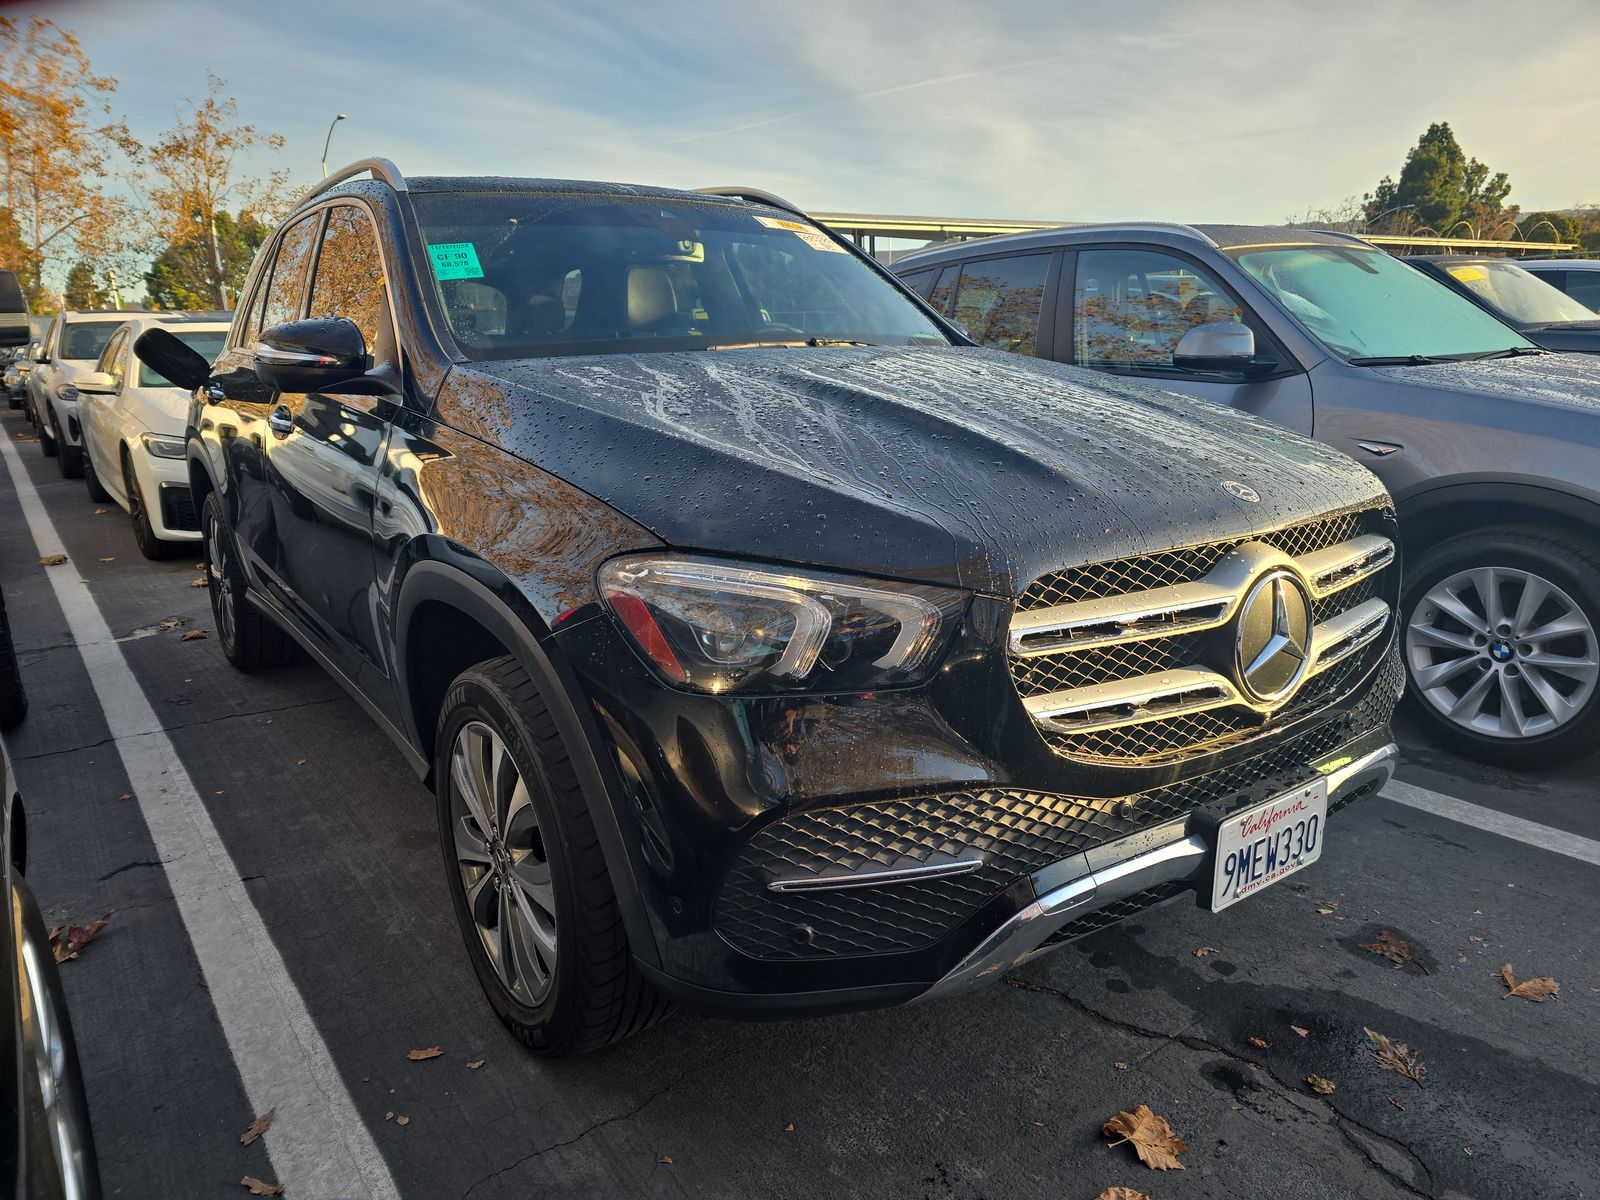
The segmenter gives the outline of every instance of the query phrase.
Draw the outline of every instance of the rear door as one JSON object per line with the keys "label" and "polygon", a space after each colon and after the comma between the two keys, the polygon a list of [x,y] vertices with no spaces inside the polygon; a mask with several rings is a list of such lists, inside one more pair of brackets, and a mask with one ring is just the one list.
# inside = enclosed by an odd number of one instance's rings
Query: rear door
{"label": "rear door", "polygon": [[[1118,244],[1077,248],[1069,292],[1064,282],[1060,301],[1066,337],[1058,337],[1054,357],[1086,368],[1146,379],[1159,386],[1248,411],[1309,436],[1313,423],[1311,378],[1269,332],[1267,324],[1236,294],[1193,257],[1163,248]],[[1263,377],[1245,380],[1236,375],[1185,370],[1173,365],[1173,352],[1185,332],[1197,325],[1219,321],[1241,321],[1255,332],[1258,358],[1271,357],[1280,367]]]}

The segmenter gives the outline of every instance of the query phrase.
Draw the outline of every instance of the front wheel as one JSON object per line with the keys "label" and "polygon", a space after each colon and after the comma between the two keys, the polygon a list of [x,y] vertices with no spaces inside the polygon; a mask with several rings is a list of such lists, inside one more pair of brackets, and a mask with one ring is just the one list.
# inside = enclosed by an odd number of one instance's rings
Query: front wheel
{"label": "front wheel", "polygon": [[162,560],[172,555],[179,544],[159,538],[155,532],[136,473],[129,454],[125,450],[122,459],[122,471],[124,478],[124,486],[136,544],[143,556],[152,561]]}
{"label": "front wheel", "polygon": [[296,656],[297,647],[288,634],[259,611],[246,597],[247,581],[235,555],[231,534],[217,492],[207,494],[202,510],[202,529],[203,565],[218,638],[225,657],[239,670],[249,672],[290,662]]}
{"label": "front wheel", "polygon": [[1459,535],[1434,546],[1412,563],[1402,602],[1404,650],[1408,674],[1407,705],[1447,746],[1487,762],[1533,766],[1568,761],[1596,750],[1600,722],[1600,550],[1568,534],[1506,526]]}
{"label": "front wheel", "polygon": [[36,413],[35,422],[38,440],[42,454],[46,457],[55,457],[57,453],[57,441],[51,430],[48,413]]}
{"label": "front wheel", "polygon": [[536,686],[514,658],[499,658],[473,666],[456,679],[446,695],[438,727],[434,770],[443,855],[456,913],[474,970],[492,1007],[511,1033],[536,1053],[553,1057],[589,1051],[637,1032],[662,1017],[670,1007],[635,967],[592,820],[565,744]]}

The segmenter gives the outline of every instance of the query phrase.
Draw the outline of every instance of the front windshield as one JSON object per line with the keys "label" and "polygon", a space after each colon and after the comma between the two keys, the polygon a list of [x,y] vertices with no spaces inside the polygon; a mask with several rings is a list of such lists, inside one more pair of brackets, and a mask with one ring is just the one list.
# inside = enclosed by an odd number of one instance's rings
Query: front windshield
{"label": "front windshield", "polygon": [[419,193],[413,195],[445,317],[463,354],[481,360],[560,355],[748,347],[753,344],[825,345],[843,342],[889,345],[949,345],[949,339],[912,300],[813,224],[775,210],[675,199],[531,193]]}
{"label": "front windshield", "polygon": [[58,356],[64,360],[79,360],[96,361],[114,332],[119,328],[125,318],[115,320],[99,322],[70,323],[65,326],[62,336],[62,346]]}
{"label": "front windshield", "polygon": [[1346,360],[1473,357],[1518,348],[1533,348],[1530,342],[1508,326],[1441,283],[1381,251],[1352,246],[1304,245],[1241,249],[1231,252],[1240,267],[1274,296],[1321,341]]}
{"label": "front windshield", "polygon": [[1600,315],[1535,275],[1510,262],[1444,263],[1444,269],[1455,279],[1487,303],[1519,323],[1530,325],[1543,325],[1600,319]]}
{"label": "front windshield", "polygon": [[[167,331],[171,333],[181,342],[204,357],[208,363],[214,363],[221,353],[227,337],[227,330],[197,330],[169,327]],[[139,381],[137,386],[156,388],[174,386],[140,359]]]}

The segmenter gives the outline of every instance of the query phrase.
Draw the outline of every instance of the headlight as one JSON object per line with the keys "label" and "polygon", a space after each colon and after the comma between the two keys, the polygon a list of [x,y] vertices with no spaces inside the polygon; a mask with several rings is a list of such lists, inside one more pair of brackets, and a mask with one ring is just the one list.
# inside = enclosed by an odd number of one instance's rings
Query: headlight
{"label": "headlight", "polygon": [[76,401],[81,397],[77,388],[69,383],[61,383],[56,386],[56,398],[64,402]]}
{"label": "headlight", "polygon": [[967,593],[946,588],[886,581],[864,581],[818,573],[743,566],[718,560],[645,554],[612,560],[601,567],[597,579],[605,602],[648,662],[672,684],[712,693],[779,691],[842,692],[913,683],[927,676],[937,664],[967,604]]}
{"label": "headlight", "polygon": [[154,457],[168,459],[181,459],[185,457],[185,443],[183,439],[145,433],[140,438],[147,452]]}

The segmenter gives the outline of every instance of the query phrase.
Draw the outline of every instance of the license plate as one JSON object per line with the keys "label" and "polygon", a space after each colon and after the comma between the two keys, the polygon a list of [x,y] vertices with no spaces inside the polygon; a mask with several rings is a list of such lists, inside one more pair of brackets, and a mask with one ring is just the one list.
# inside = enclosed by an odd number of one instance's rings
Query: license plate
{"label": "license plate", "polygon": [[1320,857],[1326,823],[1327,787],[1325,778],[1228,818],[1219,827],[1211,908],[1214,913],[1247,898],[1316,861]]}

